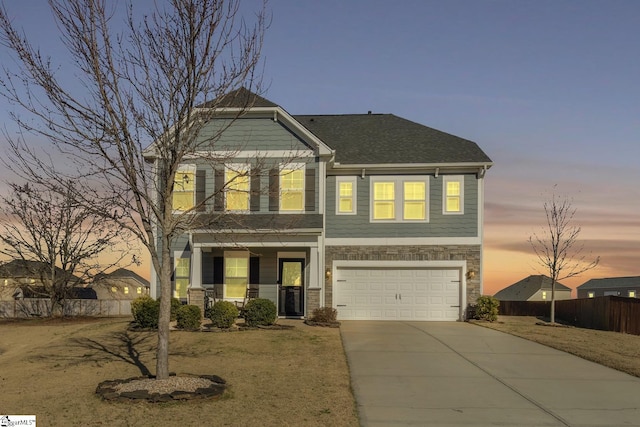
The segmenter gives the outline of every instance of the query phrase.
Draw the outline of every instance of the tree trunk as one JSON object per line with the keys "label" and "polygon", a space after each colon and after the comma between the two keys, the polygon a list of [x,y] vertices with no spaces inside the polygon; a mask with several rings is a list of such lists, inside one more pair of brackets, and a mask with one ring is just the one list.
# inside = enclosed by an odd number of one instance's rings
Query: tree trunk
{"label": "tree trunk", "polygon": [[156,379],[165,379],[169,377],[169,362],[168,358],[169,354],[170,313],[172,296],[171,293],[171,282],[170,247],[168,242],[164,242],[162,249],[162,258],[161,273],[159,278],[160,282],[160,307],[158,323],[158,341],[156,357]]}

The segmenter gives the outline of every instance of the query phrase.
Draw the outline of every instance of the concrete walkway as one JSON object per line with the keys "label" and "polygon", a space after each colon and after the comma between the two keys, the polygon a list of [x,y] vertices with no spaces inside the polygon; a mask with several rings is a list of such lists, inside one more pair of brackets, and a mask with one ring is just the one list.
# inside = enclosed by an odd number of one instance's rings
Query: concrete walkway
{"label": "concrete walkway", "polygon": [[503,333],[467,323],[441,322],[394,322],[342,321],[341,333],[351,372],[351,378],[362,426],[640,426],[640,379],[538,344]]}

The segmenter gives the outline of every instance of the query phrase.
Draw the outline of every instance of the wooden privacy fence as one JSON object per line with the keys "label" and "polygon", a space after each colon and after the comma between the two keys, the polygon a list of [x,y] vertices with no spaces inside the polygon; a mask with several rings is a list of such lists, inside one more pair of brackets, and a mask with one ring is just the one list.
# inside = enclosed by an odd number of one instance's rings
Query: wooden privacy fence
{"label": "wooden privacy fence", "polygon": [[[556,319],[575,326],[586,328],[640,335],[640,299],[611,296],[588,298],[556,301],[555,313]],[[499,313],[503,315],[548,317],[550,313],[550,302],[526,301],[500,301]]]}
{"label": "wooden privacy fence", "polygon": [[[85,299],[71,299],[65,301],[64,311],[64,315],[71,316],[127,316],[131,315],[131,301],[127,300]],[[45,299],[30,298],[26,299],[7,301],[0,301],[0,318],[18,318],[46,316],[51,313],[51,305],[50,300]]]}

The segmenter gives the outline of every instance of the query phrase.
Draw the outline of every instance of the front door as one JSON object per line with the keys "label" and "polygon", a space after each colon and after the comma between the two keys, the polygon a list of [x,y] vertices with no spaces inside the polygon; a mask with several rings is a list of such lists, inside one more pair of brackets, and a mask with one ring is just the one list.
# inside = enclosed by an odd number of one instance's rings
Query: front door
{"label": "front door", "polygon": [[281,258],[279,261],[279,316],[304,316],[304,259],[294,258]]}

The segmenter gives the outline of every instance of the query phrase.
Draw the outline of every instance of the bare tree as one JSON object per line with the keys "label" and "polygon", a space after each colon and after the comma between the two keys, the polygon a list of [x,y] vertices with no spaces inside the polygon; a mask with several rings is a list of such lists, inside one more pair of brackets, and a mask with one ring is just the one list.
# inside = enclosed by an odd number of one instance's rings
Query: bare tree
{"label": "bare tree", "polygon": [[[30,293],[40,298],[48,298],[51,302],[49,315],[64,314],[65,302],[72,295],[74,287],[85,283],[94,276],[116,265],[121,265],[129,255],[136,256],[129,247],[125,232],[116,223],[104,220],[102,215],[96,214],[96,205],[89,209],[76,202],[77,193],[70,181],[66,186],[55,191],[38,189],[31,185],[10,184],[11,194],[1,198],[2,206],[0,221],[0,253],[18,261],[25,271],[32,277],[38,279],[36,283],[23,285],[30,288]],[[98,260],[98,256],[110,251],[110,256]]]}
{"label": "bare tree", "polygon": [[[12,51],[21,67],[17,73],[6,67],[0,81],[1,93],[36,120],[23,120],[19,115],[13,115],[21,129],[45,137],[67,160],[67,170],[62,171],[22,138],[10,138],[13,163],[23,177],[43,185],[63,179],[82,177],[84,204],[89,207],[97,199],[112,205],[104,217],[126,226],[149,251],[153,267],[160,283],[161,308],[159,318],[156,376],[160,380],[169,376],[168,354],[171,289],[170,247],[181,232],[189,228],[194,218],[193,212],[209,204],[206,198],[176,214],[171,203],[176,178],[181,163],[213,149],[222,134],[254,101],[251,97],[229,100],[225,95],[243,86],[256,94],[260,92],[260,55],[267,22],[265,2],[251,24],[240,17],[240,0],[170,0],[154,2],[155,8],[138,20],[133,3],[128,4],[124,29],[114,21],[116,3],[105,0],[49,0],[64,44],[71,56],[76,78],[74,84],[65,87],[60,73],[51,59],[43,56],[13,25],[8,10],[0,9],[0,42]],[[225,124],[204,134],[200,132],[218,106],[235,106],[227,111]],[[213,163],[222,163],[236,156],[234,152],[218,145],[218,155],[205,159]]]}
{"label": "bare tree", "polygon": [[555,286],[558,281],[577,276],[596,267],[599,262],[599,256],[592,260],[590,255],[584,253],[584,246],[577,241],[582,228],[572,224],[576,211],[568,197],[560,197],[554,191],[548,201],[544,202],[544,209],[546,217],[546,224],[539,235],[535,233],[529,237],[529,241],[538,259],[538,263],[551,280],[551,296],[550,319],[551,323],[555,323]]}

